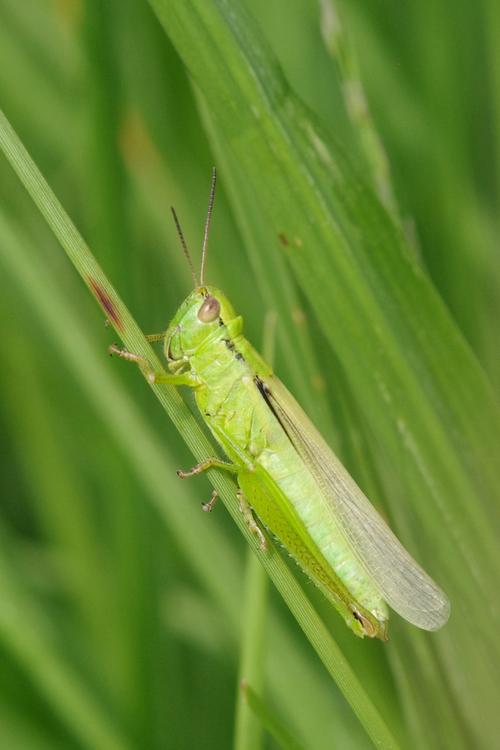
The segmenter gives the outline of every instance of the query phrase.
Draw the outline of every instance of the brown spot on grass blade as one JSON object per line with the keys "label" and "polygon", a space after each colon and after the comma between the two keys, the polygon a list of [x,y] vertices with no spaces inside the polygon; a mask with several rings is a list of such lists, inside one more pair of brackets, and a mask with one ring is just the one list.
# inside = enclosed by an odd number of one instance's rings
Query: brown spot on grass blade
{"label": "brown spot on grass blade", "polygon": [[121,331],[123,330],[123,324],[117,309],[116,305],[111,298],[108,293],[97,280],[89,277],[89,284],[95,296],[105,313],[108,320],[117,328]]}
{"label": "brown spot on grass blade", "polygon": [[282,232],[278,234],[278,238],[283,246],[288,247],[289,245],[289,241],[286,235]]}

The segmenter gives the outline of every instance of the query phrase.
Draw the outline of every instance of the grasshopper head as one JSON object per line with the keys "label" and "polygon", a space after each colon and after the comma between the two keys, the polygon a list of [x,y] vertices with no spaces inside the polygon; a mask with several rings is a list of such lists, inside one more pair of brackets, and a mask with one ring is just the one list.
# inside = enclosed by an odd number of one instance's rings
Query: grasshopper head
{"label": "grasshopper head", "polygon": [[165,338],[165,353],[168,363],[169,369],[174,372],[179,370],[199,348],[211,338],[216,336],[221,326],[225,326],[237,318],[236,314],[231,304],[222,292],[213,286],[206,285],[197,288],[185,299],[168,327]]}
{"label": "grasshopper head", "polygon": [[[223,293],[216,288],[205,284],[204,277],[209,229],[215,196],[216,180],[216,171],[213,167],[209,201],[204,233],[200,273],[198,282],[190,254],[177,215],[172,207],[172,212],[184,253],[190,267],[195,288],[181,305],[166,331],[164,349],[169,369],[174,373],[189,365],[190,358],[203,347],[221,335],[232,337],[241,333],[242,319],[236,316],[234,309]],[[229,330],[224,329],[229,325]]]}

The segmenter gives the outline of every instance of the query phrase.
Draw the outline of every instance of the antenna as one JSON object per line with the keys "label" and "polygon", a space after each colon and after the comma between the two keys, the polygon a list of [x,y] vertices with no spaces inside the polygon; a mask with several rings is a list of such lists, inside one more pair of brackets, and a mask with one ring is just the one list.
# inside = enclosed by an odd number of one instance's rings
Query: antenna
{"label": "antenna", "polygon": [[204,282],[204,275],[206,260],[208,237],[213,207],[215,198],[216,182],[217,181],[216,168],[213,166],[211,185],[207,215],[205,225],[202,252],[202,256],[200,274],[200,285],[203,286]]}
{"label": "antenna", "polygon": [[192,276],[195,289],[198,285],[193,263],[188,249],[187,244],[182,231],[175,209],[171,205],[171,210],[182,247],[190,269]]}

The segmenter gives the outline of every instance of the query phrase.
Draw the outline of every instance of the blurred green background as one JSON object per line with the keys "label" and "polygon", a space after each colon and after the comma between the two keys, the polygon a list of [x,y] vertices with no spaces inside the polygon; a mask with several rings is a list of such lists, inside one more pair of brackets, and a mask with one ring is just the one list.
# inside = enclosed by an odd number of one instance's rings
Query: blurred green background
{"label": "blurred green background", "polygon": [[[406,313],[421,340],[442,354],[442,374],[423,375],[421,354],[403,330],[390,357],[417,372],[423,395],[415,395],[414,415],[428,407],[467,472],[471,493],[453,494],[454,464],[432,466],[435,495],[428,500],[412,473],[420,458],[408,439],[398,462],[389,429],[377,415],[392,411],[346,366],[351,348],[368,373],[376,366],[360,335],[319,314],[314,294],[288,262],[290,234],[277,239],[279,212],[253,175],[247,182],[238,147],[256,156],[262,183],[272,190],[275,164],[251,138],[227,151],[230,131],[209,65],[204,88],[202,52],[215,57],[224,47],[197,46],[196,3],[123,0],[0,0],[0,106],[145,333],[163,330],[192,284],[168,210],[174,204],[197,263],[213,163],[219,167],[219,184],[210,243],[208,278],[226,291],[244,317],[247,336],[260,348],[268,310],[276,312],[276,371],[307,407],[361,484],[390,517],[403,540],[451,596],[453,612],[449,626],[436,636],[418,633],[396,617],[388,645],[357,640],[306,581],[302,583],[388,726],[404,748],[494,748],[500,731],[498,622],[499,512],[494,456],[498,456],[498,436],[484,420],[500,380],[498,337],[500,278],[498,255],[500,180],[500,8],[495,1],[438,0],[322,2],[263,0],[212,4],[251,60],[243,6],[254,19],[249,31],[279,63],[290,86],[353,167],[351,212],[343,227],[346,236],[363,237],[372,232],[370,198],[356,185],[372,185],[390,211],[410,260],[432,283],[408,288],[402,271],[400,309],[395,303],[400,265],[358,263],[356,274],[375,288],[379,307],[396,331]],[[0,192],[2,498],[0,525],[0,748],[230,748],[233,744],[242,642],[248,637],[244,601],[257,586],[261,616],[252,632],[257,691],[273,719],[305,748],[370,748],[372,742],[278,596],[249,561],[244,542],[222,505],[208,518],[198,508],[211,492],[206,478],[180,484],[174,473],[194,460],[133,366],[106,358],[106,349],[116,338],[14,173],[1,157]],[[258,729],[264,717],[259,707],[233,746],[272,748],[287,744]],[[298,210],[293,183],[281,198],[292,215]],[[431,423],[418,434],[423,445],[434,438]],[[217,38],[218,28],[207,10],[207,26]],[[267,61],[256,54],[254,70],[264,69]],[[481,462],[492,467],[482,486]],[[399,422],[401,446],[408,434]],[[237,87],[238,69],[228,67]],[[333,150],[332,183],[338,167]]]}

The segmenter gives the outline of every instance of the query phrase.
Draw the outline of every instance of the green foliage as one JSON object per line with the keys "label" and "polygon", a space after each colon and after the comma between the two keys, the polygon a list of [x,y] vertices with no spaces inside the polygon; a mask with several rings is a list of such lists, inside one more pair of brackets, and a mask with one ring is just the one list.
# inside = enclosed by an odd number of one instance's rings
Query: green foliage
{"label": "green foliage", "polygon": [[[278,3],[190,0],[181,3],[135,0],[48,2],[4,0],[0,3],[0,91],[3,110],[49,185],[43,180],[6,120],[0,121],[0,143],[31,198],[4,159],[1,164],[0,257],[3,319],[2,418],[5,425],[0,550],[1,746],[16,748],[230,748],[237,719],[236,747],[276,747],[275,740],[312,748],[392,746],[423,748],[491,748],[498,738],[499,613],[495,597],[499,567],[499,410],[491,385],[500,383],[497,350],[499,277],[495,254],[499,201],[498,12],[492,0],[476,4],[417,2],[380,7],[357,1],[334,7],[330,1]],[[200,242],[212,162],[218,166],[219,180],[208,267],[208,280],[223,288],[243,316],[249,338],[258,344],[268,310],[276,314],[276,368],[369,494],[388,516],[398,535],[451,597],[451,622],[438,634],[423,634],[393,617],[389,644],[355,640],[314,589],[276,552],[261,560],[289,607],[251,570],[244,576],[242,537],[220,507],[208,519],[198,508],[210,491],[205,479],[179,483],[174,470],[213,450],[175,389],[153,388],[177,430],[149,395],[136,369],[106,358],[106,346],[120,335],[129,349],[154,357],[140,333],[162,330],[191,286],[167,208],[175,204],[194,255]],[[111,300],[110,328],[63,256],[53,232],[94,294]],[[230,481],[213,474],[213,480],[241,528]],[[249,708],[240,706],[236,685],[242,676],[255,691]]]}

